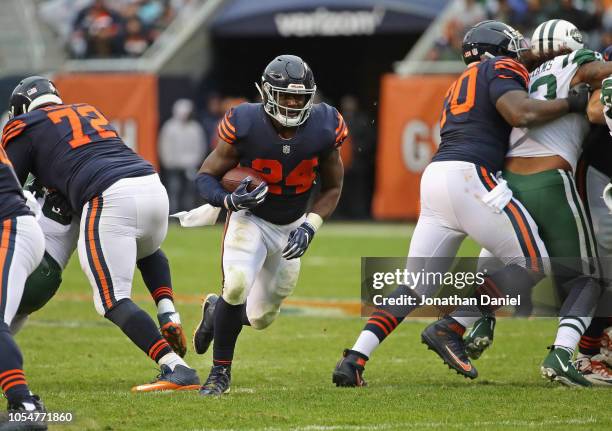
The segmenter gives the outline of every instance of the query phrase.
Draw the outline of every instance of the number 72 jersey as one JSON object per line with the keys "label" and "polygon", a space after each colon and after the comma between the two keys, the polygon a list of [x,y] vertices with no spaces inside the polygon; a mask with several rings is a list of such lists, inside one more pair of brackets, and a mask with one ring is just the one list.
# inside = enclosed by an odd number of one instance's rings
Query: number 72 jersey
{"label": "number 72 jersey", "polygon": [[86,104],[75,104],[71,105],[52,105],[34,110],[16,117],[8,122],[3,131],[2,144],[22,185],[30,172],[37,177],[41,183],[50,188],[55,189],[68,198],[73,209],[80,210],[86,202],[122,178],[142,176],[155,173],[154,168],[124,144],[106,118],[93,106]]}
{"label": "number 72 jersey", "polygon": [[[589,124],[583,114],[571,113],[541,126],[530,128],[514,128],[511,133],[508,156],[515,157],[537,157],[558,155],[565,159],[575,171],[577,161],[580,155],[583,141],[589,130]],[[569,54],[558,56],[544,63],[530,74],[529,97],[540,100],[550,100],[558,98],[567,98],[572,80],[581,65],[595,61],[603,61],[600,54],[587,49],[580,49]]]}
{"label": "number 72 jersey", "polygon": [[482,166],[492,172],[501,171],[507,150],[511,127],[496,109],[496,101],[507,92],[517,90],[526,92],[529,81],[528,72],[522,64],[509,57],[496,57],[477,63],[471,64],[451,86],[445,96],[440,126],[441,145],[431,161],[466,161]]}

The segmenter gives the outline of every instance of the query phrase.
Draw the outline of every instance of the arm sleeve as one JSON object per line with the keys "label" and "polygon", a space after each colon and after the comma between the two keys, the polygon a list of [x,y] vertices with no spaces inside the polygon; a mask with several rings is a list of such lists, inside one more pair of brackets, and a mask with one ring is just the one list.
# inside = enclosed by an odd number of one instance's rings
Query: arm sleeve
{"label": "arm sleeve", "polygon": [[226,113],[223,118],[219,123],[217,129],[219,138],[231,145],[235,143],[237,139],[236,130],[236,119],[234,115],[234,108],[230,108]]}
{"label": "arm sleeve", "polygon": [[489,79],[489,94],[491,102],[495,104],[499,98],[507,92],[515,90],[527,91],[529,83],[529,75],[524,65],[510,58],[502,58],[490,63],[487,75]]}
{"label": "arm sleeve", "polygon": [[26,126],[24,122],[17,120],[7,124],[3,130],[2,141],[2,145],[13,167],[21,185],[25,184],[30,170],[30,163],[31,141],[26,135],[22,133]]}
{"label": "arm sleeve", "polygon": [[218,179],[210,174],[200,173],[196,178],[196,187],[200,195],[211,205],[217,207],[224,207],[224,201],[226,196],[230,194],[222,187]]}

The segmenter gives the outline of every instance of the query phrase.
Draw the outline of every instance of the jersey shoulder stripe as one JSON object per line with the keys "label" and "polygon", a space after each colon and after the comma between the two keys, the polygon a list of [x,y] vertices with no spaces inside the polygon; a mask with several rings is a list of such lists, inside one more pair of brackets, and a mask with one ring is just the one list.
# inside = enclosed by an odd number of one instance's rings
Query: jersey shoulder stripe
{"label": "jersey shoulder stripe", "polygon": [[1,144],[5,148],[9,141],[17,136],[22,133],[25,129],[27,124],[23,121],[19,120],[15,120],[7,124],[4,129],[2,135]]}
{"label": "jersey shoulder stripe", "polygon": [[230,108],[218,125],[218,134],[221,139],[229,144],[234,144],[236,140],[236,127],[232,124],[231,119],[233,115],[233,108]]}
{"label": "jersey shoulder stripe", "polygon": [[[592,62],[597,61],[603,61],[603,58],[600,53],[587,49],[583,48],[575,51],[568,55],[567,60],[568,61],[579,66]],[[566,64],[564,59],[564,61],[564,67]]]}
{"label": "jersey shoulder stripe", "polygon": [[515,60],[509,58],[505,58],[495,62],[495,68],[498,73],[497,77],[506,78],[513,78],[513,76],[503,75],[501,74],[505,72],[507,73],[510,72],[515,74],[519,76],[524,82],[527,87],[529,80],[529,74],[525,66]]}
{"label": "jersey shoulder stripe", "polygon": [[335,130],[335,146],[338,147],[342,144],[348,135],[348,128],[341,114],[338,111],[337,116],[338,122],[338,126]]}

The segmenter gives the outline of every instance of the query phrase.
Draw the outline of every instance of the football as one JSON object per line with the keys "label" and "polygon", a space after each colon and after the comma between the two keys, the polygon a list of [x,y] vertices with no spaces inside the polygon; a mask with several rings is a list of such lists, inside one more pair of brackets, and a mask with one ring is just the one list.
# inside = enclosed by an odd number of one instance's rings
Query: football
{"label": "football", "polygon": [[232,192],[238,187],[242,180],[248,176],[250,176],[252,180],[246,190],[250,191],[254,190],[257,186],[263,182],[263,180],[259,173],[253,169],[246,167],[239,166],[230,170],[222,177],[221,184],[224,189],[229,192]]}

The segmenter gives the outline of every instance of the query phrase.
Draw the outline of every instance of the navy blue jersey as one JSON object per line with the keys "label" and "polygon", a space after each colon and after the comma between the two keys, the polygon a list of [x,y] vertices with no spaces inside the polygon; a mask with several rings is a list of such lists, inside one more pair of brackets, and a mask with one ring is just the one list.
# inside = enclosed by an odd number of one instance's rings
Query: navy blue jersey
{"label": "navy blue jersey", "polygon": [[465,161],[481,165],[490,171],[496,172],[502,170],[509,142],[511,127],[497,110],[495,105],[498,99],[508,91],[517,90],[528,91],[529,75],[525,67],[515,60],[507,57],[496,57],[469,66],[447,91],[444,102],[440,126],[441,144],[432,161]]}
{"label": "navy blue jersey", "polygon": [[348,134],[346,123],[336,109],[324,103],[314,105],[307,121],[297,128],[297,134],[289,140],[280,137],[261,103],[244,103],[229,110],[218,126],[219,137],[236,148],[240,156],[240,165],[257,170],[268,185],[269,191],[264,203],[254,208],[252,212],[263,219],[276,224],[287,224],[296,220],[305,213],[312,187],[318,172],[319,160],[341,145]]}
{"label": "navy blue jersey", "polygon": [[[25,202],[25,199],[10,161],[2,148],[0,148],[0,221],[17,216],[32,214]],[[15,124],[14,128],[19,126]]]}
{"label": "navy blue jersey", "polygon": [[[14,118],[4,129],[2,143],[22,185],[30,172],[46,187],[55,189],[68,198],[73,209],[80,210],[85,203],[122,178],[145,176],[155,173],[153,166],[143,159],[126,146],[104,116],[93,106],[85,104],[54,105],[38,109]],[[11,127],[18,122],[21,126],[17,132],[12,132]]]}

